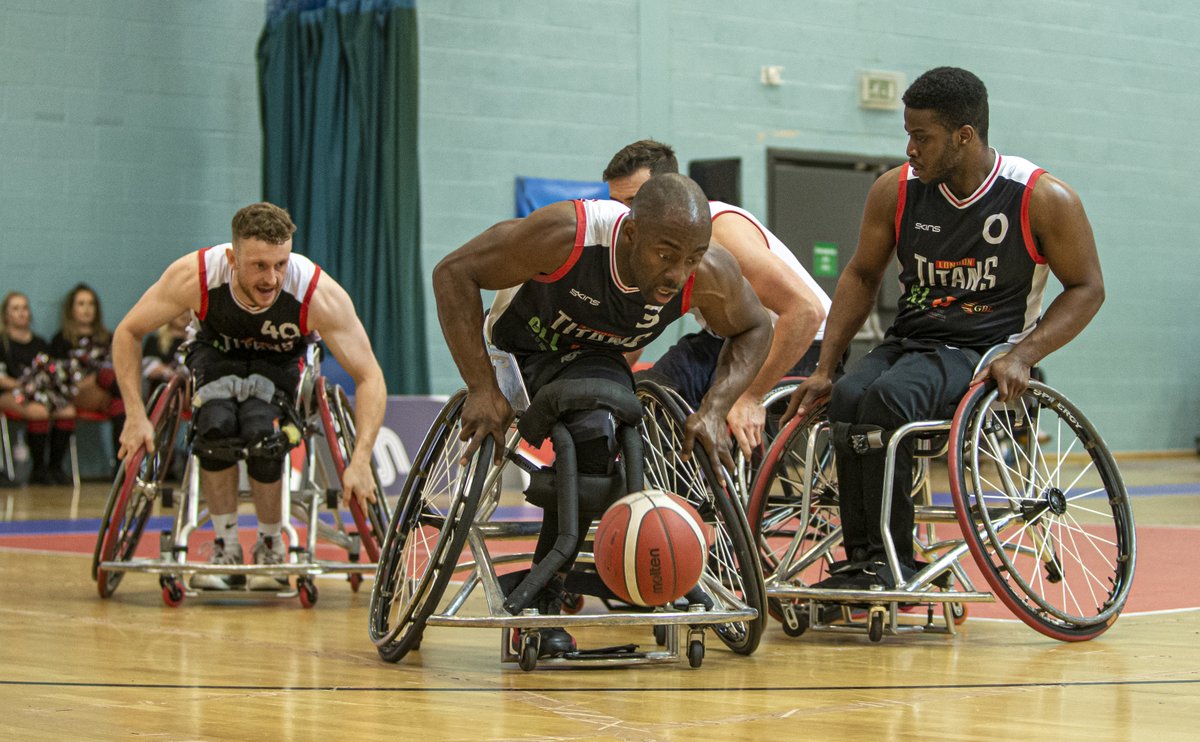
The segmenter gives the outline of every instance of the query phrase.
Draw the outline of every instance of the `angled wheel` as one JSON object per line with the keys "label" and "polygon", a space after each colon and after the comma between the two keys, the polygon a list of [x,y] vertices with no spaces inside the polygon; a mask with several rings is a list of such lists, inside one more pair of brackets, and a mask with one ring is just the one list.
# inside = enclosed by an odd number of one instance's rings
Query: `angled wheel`
{"label": "angled wheel", "polygon": [[460,440],[460,417],[466,393],[462,390],[450,399],[425,437],[390,521],[378,562],[369,608],[369,634],[384,661],[396,662],[420,642],[427,618],[434,612],[457,565],[491,465],[493,443],[489,437],[465,467],[459,462],[468,444]]}
{"label": "angled wheel", "polygon": [[730,494],[732,486],[723,469],[713,466],[704,450],[697,444],[689,461],[684,461],[680,456],[687,405],[673,392],[653,382],[644,380],[638,382],[637,392],[645,410],[642,426],[645,460],[645,486],[675,493],[693,504],[713,537],[704,574],[721,590],[705,589],[706,596],[719,606],[732,608],[735,599],[758,611],[758,617],[750,621],[714,625],[713,630],[732,651],[749,655],[757,648],[763,631],[766,613],[765,592],[761,570],[741,503]]}
{"label": "angled wheel", "polygon": [[[833,550],[841,541],[836,469],[830,429],[823,405],[810,410],[804,417],[795,417],[782,429],[769,450],[752,486],[747,515],[758,549],[764,572],[770,584],[803,585],[815,583],[824,576],[821,567],[830,561]],[[770,599],[769,606],[773,617],[784,620],[777,600]]]}
{"label": "angled wheel", "polygon": [[182,377],[176,376],[156,390],[149,403],[149,418],[154,430],[154,453],[148,453],[143,446],[121,463],[107,501],[94,552],[92,571],[100,596],[106,598],[112,595],[124,575],[124,571],[108,570],[99,567],[104,562],[129,562],[133,557],[154,504],[167,485],[180,422],[188,404],[186,384]]}
{"label": "angled wheel", "polygon": [[993,591],[1022,621],[1043,634],[1064,641],[1088,640],[1104,632],[1117,618],[1129,595],[1135,568],[1135,528],[1130,501],[1115,461],[1097,432],[1080,410],[1060,393],[1033,380],[1018,402],[1001,403],[991,382],[974,386],[959,404],[952,425],[950,454],[951,490],[960,523],[972,554]]}
{"label": "angled wheel", "polygon": [[[342,475],[355,450],[356,440],[353,408],[344,390],[323,379],[318,379],[315,389],[318,409],[325,439],[328,443],[339,486]],[[375,502],[367,504],[365,511],[356,498],[351,502],[349,507],[363,546],[371,562],[378,562],[380,546],[386,534],[388,518],[383,490],[373,463],[371,469],[374,484]]]}

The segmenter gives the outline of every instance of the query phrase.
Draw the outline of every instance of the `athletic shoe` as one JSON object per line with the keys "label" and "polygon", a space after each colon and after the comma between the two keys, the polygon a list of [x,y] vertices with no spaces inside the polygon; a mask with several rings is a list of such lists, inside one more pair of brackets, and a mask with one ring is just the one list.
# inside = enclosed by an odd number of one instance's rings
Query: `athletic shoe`
{"label": "athletic shoe", "polygon": [[[566,653],[576,651],[577,647],[574,638],[562,627],[547,627],[538,629],[540,635],[539,654],[540,658],[561,656]],[[532,606],[542,615],[551,616],[560,614],[564,597],[562,579],[552,578],[549,584],[539,594]],[[519,652],[523,629],[512,631],[511,640],[514,653]]]}
{"label": "athletic shoe", "polygon": [[[281,548],[276,548],[275,538],[260,535],[253,548],[252,553],[255,565],[262,566],[282,565],[285,561],[285,551]],[[252,575],[249,580],[249,590],[278,591],[290,587],[286,576],[265,575]],[[282,542],[277,545],[282,548]]]}
{"label": "athletic shoe", "polygon": [[[198,573],[193,575],[190,581],[190,586],[195,589],[226,591],[235,588],[242,588],[245,584],[245,576],[241,574],[233,574],[225,575],[213,573]],[[215,565],[240,565],[244,563],[241,544],[236,544],[231,548],[227,548],[223,539],[216,539],[213,543],[213,548],[209,563]]]}

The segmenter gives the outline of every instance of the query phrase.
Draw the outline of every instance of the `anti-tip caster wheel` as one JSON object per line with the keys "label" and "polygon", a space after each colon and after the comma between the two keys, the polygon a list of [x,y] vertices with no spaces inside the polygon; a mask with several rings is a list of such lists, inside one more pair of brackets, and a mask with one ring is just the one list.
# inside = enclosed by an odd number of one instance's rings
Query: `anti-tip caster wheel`
{"label": "anti-tip caster wheel", "polygon": [[882,641],[884,630],[884,624],[887,611],[881,607],[872,607],[869,614],[868,623],[868,636],[870,641],[878,643]]}
{"label": "anti-tip caster wheel", "polygon": [[297,589],[301,605],[305,608],[311,608],[317,603],[319,595],[317,587],[312,581],[306,578],[297,579]]}
{"label": "anti-tip caster wheel", "polygon": [[177,607],[183,603],[186,595],[176,579],[172,577],[163,577],[161,581],[163,602],[170,607]]}
{"label": "anti-tip caster wheel", "polygon": [[540,633],[535,631],[530,631],[522,633],[518,663],[520,668],[524,671],[529,672],[535,669],[537,665],[540,649]]}

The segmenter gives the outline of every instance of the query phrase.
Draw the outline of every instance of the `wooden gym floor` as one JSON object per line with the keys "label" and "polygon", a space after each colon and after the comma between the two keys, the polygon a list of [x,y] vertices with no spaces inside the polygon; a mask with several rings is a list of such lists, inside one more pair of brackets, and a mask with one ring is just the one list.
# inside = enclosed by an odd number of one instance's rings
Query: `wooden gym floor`
{"label": "wooden gym floor", "polygon": [[[180,608],[166,608],[153,575],[129,573],[113,599],[99,600],[89,573],[95,521],[102,509],[108,486],[88,483],[77,499],[68,488],[0,489],[6,529],[0,535],[0,740],[140,738],[226,740],[264,739],[612,740],[857,739],[1192,740],[1200,726],[1200,609],[1192,566],[1200,541],[1200,458],[1182,457],[1122,461],[1144,547],[1149,534],[1173,533],[1180,552],[1149,558],[1141,548],[1134,589],[1155,583],[1157,611],[1127,610],[1113,628],[1093,642],[1056,643],[1016,621],[969,617],[957,637],[909,635],[871,644],[864,635],[809,634],[790,639],[772,622],[756,655],[733,656],[711,635],[702,669],[673,665],[624,669],[525,672],[498,662],[499,631],[429,628],[420,649],[395,666],[380,661],[365,632],[370,582],[357,594],[340,578],[321,579],[318,606],[306,611],[295,600],[188,600]],[[580,632],[587,646],[654,641],[627,628]],[[21,532],[38,533],[45,546],[10,536]],[[46,531],[80,532],[57,541]]]}

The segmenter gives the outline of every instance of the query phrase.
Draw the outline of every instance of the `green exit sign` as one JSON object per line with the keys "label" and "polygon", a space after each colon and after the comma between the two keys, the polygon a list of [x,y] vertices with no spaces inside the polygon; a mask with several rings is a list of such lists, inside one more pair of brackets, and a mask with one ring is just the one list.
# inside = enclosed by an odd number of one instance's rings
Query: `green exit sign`
{"label": "green exit sign", "polygon": [[838,273],[838,247],[836,243],[818,242],[813,245],[813,269],[812,276],[817,277],[836,277]]}

